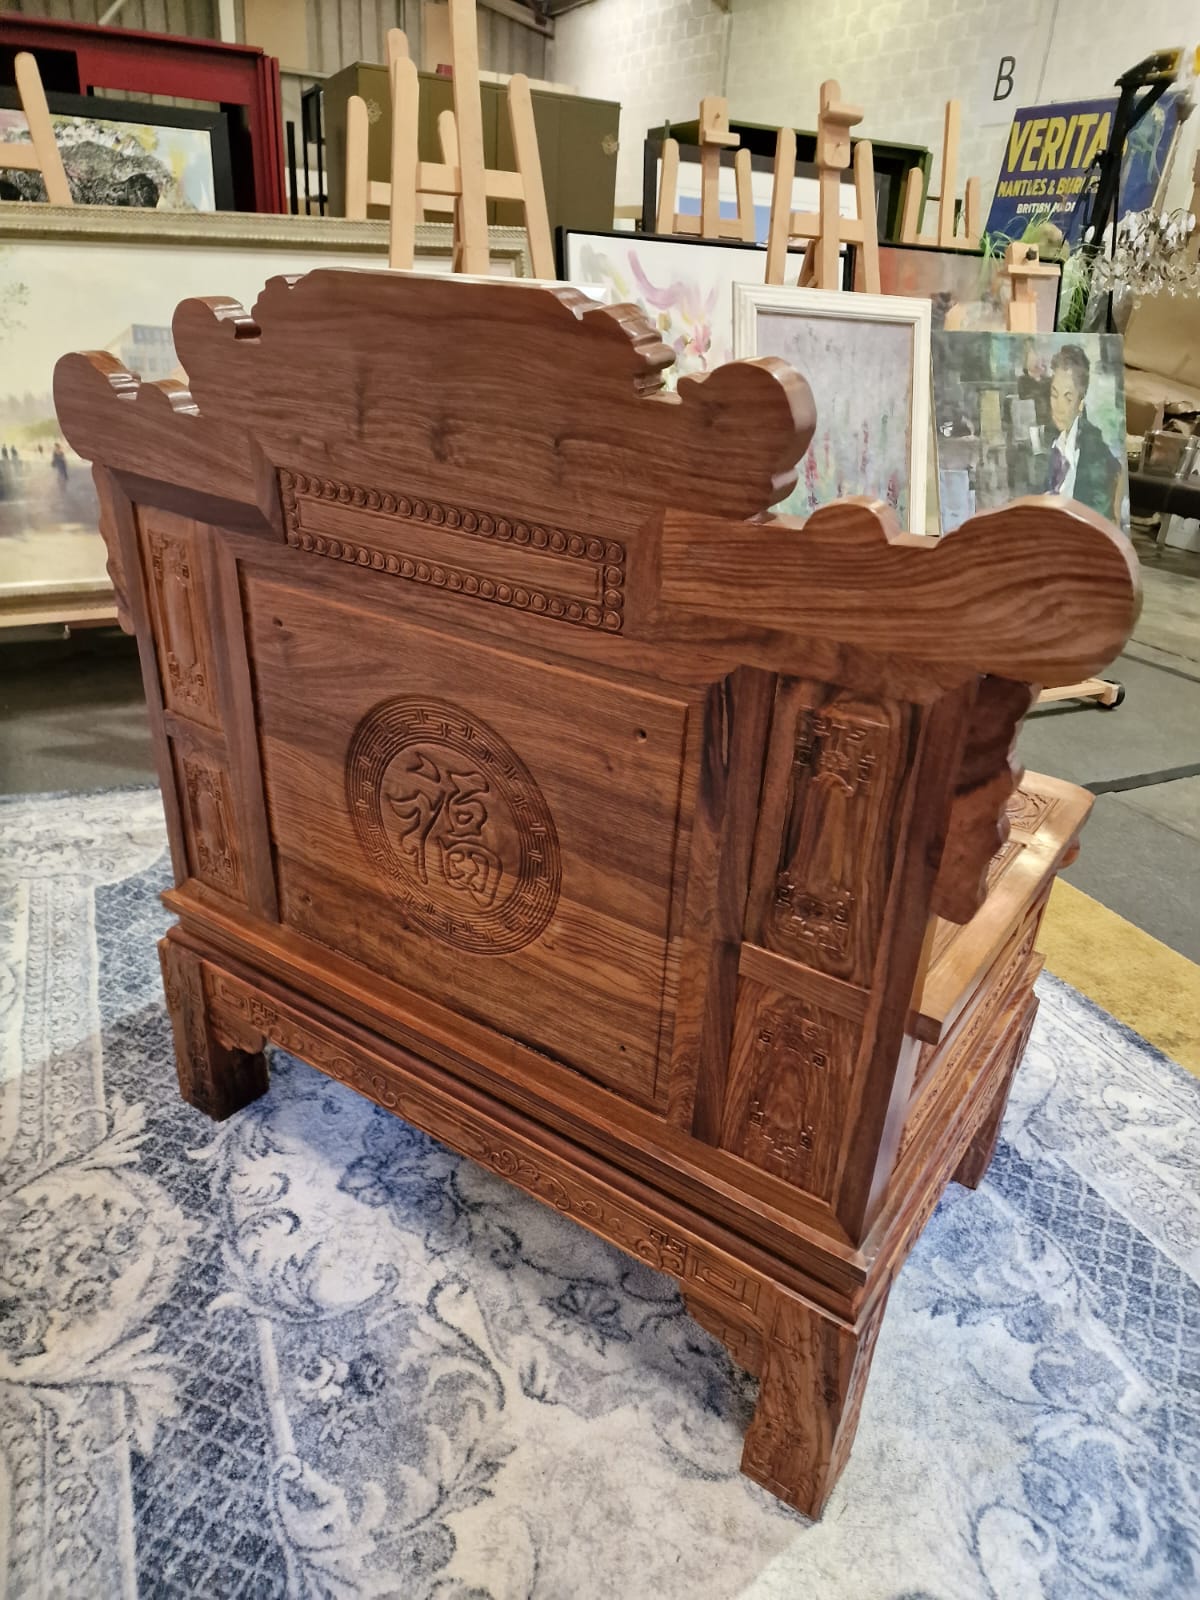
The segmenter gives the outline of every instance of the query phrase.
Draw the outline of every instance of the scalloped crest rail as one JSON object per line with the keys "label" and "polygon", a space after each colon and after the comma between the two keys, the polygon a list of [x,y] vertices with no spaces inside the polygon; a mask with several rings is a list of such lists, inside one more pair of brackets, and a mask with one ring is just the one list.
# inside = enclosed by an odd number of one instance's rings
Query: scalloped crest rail
{"label": "scalloped crest rail", "polygon": [[633,307],[598,308],[570,289],[318,271],[268,283],[251,315],[229,300],[184,301],[173,326],[189,384],[142,384],[106,354],[64,356],[55,374],[59,419],[74,448],[94,462],[121,614],[139,641],[176,874],[162,959],[183,1095],[213,1116],[227,1116],[268,1087],[263,1045],[276,1042],[680,1281],[691,1312],[763,1380],[742,1469],[801,1511],[819,1513],[846,1458],[890,1282],[948,1180],[981,1178],[1033,1014],[1037,921],[1091,802],[1068,784],[1020,776],[1012,742],[1038,684],[1074,682],[1110,662],[1137,614],[1135,564],[1121,535],[1075,504],[1036,499],[973,520],[938,544],[902,535],[883,506],[848,500],[800,524],[764,514],[789,488],[814,425],[808,386],[781,362],[742,362],[662,390],[669,353]]}

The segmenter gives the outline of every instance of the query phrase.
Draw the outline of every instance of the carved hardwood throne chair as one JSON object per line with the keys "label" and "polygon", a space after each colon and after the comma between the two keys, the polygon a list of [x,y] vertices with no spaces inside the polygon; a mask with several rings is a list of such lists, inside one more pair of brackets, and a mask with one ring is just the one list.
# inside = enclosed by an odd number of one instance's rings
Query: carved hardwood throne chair
{"label": "carved hardwood throne chair", "polygon": [[764,513],[788,491],[813,427],[807,384],[782,362],[744,362],[662,391],[669,353],[633,307],[599,308],[571,289],[323,271],[268,283],[251,316],[228,300],[184,301],[173,326],[189,385],[141,383],[106,354],[64,356],[55,374],[59,418],[75,450],[95,463],[114,583],[141,652],[176,877],[161,955],[183,1097],[220,1118],[267,1090],[266,1043],[278,1044],[679,1281],[690,1312],[762,1381],[741,1468],[796,1508],[817,1515],[846,1459],[889,1286],[948,1180],[981,1180],[1034,1013],[1035,933],[1055,872],[1072,849],[1090,797],[1050,779],[1019,781],[1012,741],[1036,690],[1098,673],[1119,651],[1137,613],[1135,566],[1126,540],[1078,505],[1035,499],[974,520],[939,542],[901,535],[885,507],[847,500],[800,523]]}

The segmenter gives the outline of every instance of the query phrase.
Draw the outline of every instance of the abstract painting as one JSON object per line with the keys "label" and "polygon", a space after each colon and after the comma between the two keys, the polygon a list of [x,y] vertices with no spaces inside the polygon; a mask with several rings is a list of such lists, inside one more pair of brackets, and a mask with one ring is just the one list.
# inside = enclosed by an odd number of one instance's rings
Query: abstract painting
{"label": "abstract painting", "polygon": [[776,356],[790,362],[808,381],[816,403],[816,430],[809,450],[798,466],[798,486],[775,510],[804,518],[821,505],[849,495],[869,495],[889,503],[904,529],[924,533],[929,414],[930,305],[924,300],[790,288],[738,286],[734,291],[736,352],[739,357]]}
{"label": "abstract painting", "polygon": [[[565,233],[565,279],[573,285],[604,285],[610,303],[638,304],[675,355],[675,364],[662,375],[671,389],[683,375],[710,371],[734,358],[732,285],[764,283],[767,253],[756,246],[647,237],[639,234]],[[799,273],[800,256],[793,259],[794,275]]]}
{"label": "abstract painting", "polygon": [[[881,245],[879,249],[881,288],[884,295],[927,298],[932,305],[932,330],[1007,331],[1012,281],[1001,258],[913,246]],[[1060,278],[1035,278],[1038,332],[1054,332]]]}
{"label": "abstract painting", "polygon": [[[52,124],[75,204],[116,205],[189,211],[210,211],[234,208],[227,120],[225,114],[99,98],[52,95],[49,99]],[[45,191],[40,172],[0,171],[0,196],[8,200],[45,201]],[[14,102],[15,91],[0,91],[0,143],[28,141],[25,113]]]}
{"label": "abstract painting", "polygon": [[933,385],[942,528],[948,532],[976,511],[1000,506],[1026,494],[1056,493],[1073,498],[1127,529],[1129,518],[1122,339],[1118,335],[942,332],[933,334]]}

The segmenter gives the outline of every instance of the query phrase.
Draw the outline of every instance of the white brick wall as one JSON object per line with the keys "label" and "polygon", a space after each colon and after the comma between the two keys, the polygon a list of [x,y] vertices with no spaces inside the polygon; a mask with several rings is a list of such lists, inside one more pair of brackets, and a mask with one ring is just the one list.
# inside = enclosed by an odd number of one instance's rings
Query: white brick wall
{"label": "white brick wall", "polygon": [[670,120],[687,120],[697,116],[700,97],[718,90],[725,18],[711,0],[598,0],[558,19],[552,53],[554,81],[574,86],[584,94],[619,101],[622,105],[617,184],[617,203],[634,203],[641,198],[643,140],[648,129]]}
{"label": "white brick wall", "polygon": [[[959,188],[967,175],[978,174],[983,182],[985,211],[994,186],[1013,103],[995,112],[987,104],[998,59],[1022,41],[1033,68],[1024,102],[1097,96],[1109,92],[1116,75],[1156,49],[1200,39],[1200,4],[1188,0],[1060,0],[1056,11],[1050,0],[731,0],[726,90],[733,118],[815,128],[819,85],[828,76],[838,79],[845,99],[866,109],[863,131],[878,138],[928,145],[940,157],[944,101],[955,96],[964,102]],[[597,0],[557,19],[551,76],[588,94],[619,100],[622,106],[617,201],[628,204],[641,198],[642,141],[649,126],[695,117],[702,94],[720,92],[725,16],[713,0]]]}

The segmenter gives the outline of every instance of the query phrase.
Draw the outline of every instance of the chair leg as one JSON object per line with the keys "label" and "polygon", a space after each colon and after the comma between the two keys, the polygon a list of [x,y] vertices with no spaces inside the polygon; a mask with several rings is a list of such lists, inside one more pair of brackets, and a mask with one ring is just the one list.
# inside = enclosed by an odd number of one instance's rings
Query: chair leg
{"label": "chair leg", "polygon": [[222,1043],[215,1032],[205,992],[201,959],[169,936],[160,941],[159,950],[167,1002],[173,1029],[180,1094],[186,1101],[216,1120],[223,1120],[266,1092],[268,1085],[268,1070],[261,1043],[253,1051]]}
{"label": "chair leg", "polygon": [[783,1290],[779,1290],[764,1354],[759,1402],[744,1442],[741,1471],[793,1507],[813,1519],[820,1515],[846,1462],[853,1440],[886,1296],[882,1294],[859,1325],[852,1327],[831,1318]]}
{"label": "chair leg", "polygon": [[1022,1059],[1037,1011],[1038,1001],[1036,995],[1031,995],[1028,1005],[1008,1047],[1007,1056],[992,1103],[982,1124],[961,1159],[953,1175],[954,1181],[969,1189],[975,1190],[984,1178],[994,1154],[1016,1071]]}

